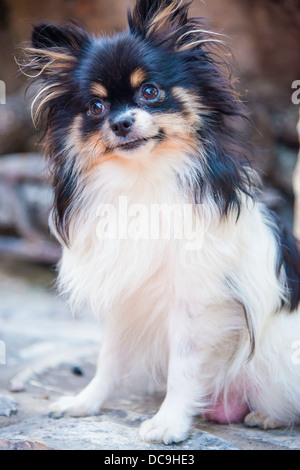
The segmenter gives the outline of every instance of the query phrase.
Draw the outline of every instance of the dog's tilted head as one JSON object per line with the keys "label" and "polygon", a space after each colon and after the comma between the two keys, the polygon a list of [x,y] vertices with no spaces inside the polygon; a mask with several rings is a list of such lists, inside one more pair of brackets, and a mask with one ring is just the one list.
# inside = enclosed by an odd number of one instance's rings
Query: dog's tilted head
{"label": "dog's tilted head", "polygon": [[32,37],[32,45],[26,51],[28,58],[23,68],[24,72],[40,83],[40,88],[33,102],[32,109],[35,121],[46,112],[48,124],[45,147],[53,166],[56,201],[55,212],[58,231],[66,238],[66,223],[78,175],[92,171],[107,160],[117,159],[121,161],[146,159],[152,156],[162,158],[171,152],[176,152],[202,162],[194,173],[197,188],[203,195],[207,187],[222,212],[226,213],[234,204],[238,205],[238,191],[243,190],[246,184],[245,157],[231,141],[232,133],[225,121],[227,116],[241,115],[240,103],[229,81],[220,71],[211,46],[222,44],[221,35],[207,31],[201,20],[188,17],[190,0],[138,0],[134,11],[128,13],[129,28],[126,32],[109,37],[93,37],[75,25],[65,26],[43,24],[35,27]]}

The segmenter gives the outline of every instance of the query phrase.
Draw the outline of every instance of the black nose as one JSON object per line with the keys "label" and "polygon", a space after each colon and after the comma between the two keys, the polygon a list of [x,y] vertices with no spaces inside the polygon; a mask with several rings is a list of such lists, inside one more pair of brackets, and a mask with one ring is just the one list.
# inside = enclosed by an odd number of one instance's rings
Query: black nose
{"label": "black nose", "polygon": [[115,134],[116,135],[120,137],[124,137],[131,131],[134,121],[134,119],[133,118],[129,118],[127,117],[126,119],[122,119],[118,121],[113,123],[111,126],[112,130]]}

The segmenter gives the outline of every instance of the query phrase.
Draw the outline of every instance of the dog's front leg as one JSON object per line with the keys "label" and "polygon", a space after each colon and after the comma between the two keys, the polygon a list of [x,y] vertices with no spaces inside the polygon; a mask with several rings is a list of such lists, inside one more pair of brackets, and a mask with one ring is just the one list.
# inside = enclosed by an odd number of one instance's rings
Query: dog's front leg
{"label": "dog's front leg", "polygon": [[120,367],[121,356],[119,348],[113,335],[107,334],[100,353],[96,375],[83,391],[76,396],[72,397],[63,397],[52,405],[50,409],[51,414],[60,416],[67,415],[78,417],[81,416],[90,416],[98,414],[103,404],[109,397],[114,390],[118,383],[120,378]]}
{"label": "dog's front leg", "polygon": [[177,322],[176,318],[170,329],[169,348],[169,359],[168,372],[167,393],[164,401],[161,407],[155,416],[151,419],[146,421],[141,425],[140,432],[140,438],[145,441],[156,442],[162,442],[166,444],[183,441],[187,436],[191,426],[193,417],[199,404],[199,399],[204,396],[203,392],[199,383],[199,371],[201,367],[201,360],[202,356],[194,340],[194,333],[192,325],[187,325],[181,321]]}

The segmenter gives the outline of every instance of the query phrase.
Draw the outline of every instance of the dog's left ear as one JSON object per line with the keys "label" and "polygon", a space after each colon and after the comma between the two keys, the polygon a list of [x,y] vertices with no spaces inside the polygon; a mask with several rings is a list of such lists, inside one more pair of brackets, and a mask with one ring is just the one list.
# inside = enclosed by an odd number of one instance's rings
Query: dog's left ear
{"label": "dog's left ear", "polygon": [[140,36],[143,38],[154,38],[175,27],[179,28],[185,25],[188,20],[188,10],[193,0],[138,0],[132,13],[128,11],[128,20],[130,31],[132,34]]}

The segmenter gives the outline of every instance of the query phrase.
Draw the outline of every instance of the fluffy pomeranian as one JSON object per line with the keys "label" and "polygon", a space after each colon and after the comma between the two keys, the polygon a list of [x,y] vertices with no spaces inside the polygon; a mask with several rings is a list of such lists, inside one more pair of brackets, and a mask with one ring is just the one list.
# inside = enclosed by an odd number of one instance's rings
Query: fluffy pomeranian
{"label": "fluffy pomeranian", "polygon": [[[103,318],[106,330],[95,378],[77,397],[64,397],[52,407],[55,412],[77,416],[97,414],[105,402],[124,380],[129,381],[138,370],[165,384],[166,395],[159,411],[141,425],[140,436],[142,440],[168,443],[182,441],[187,437],[195,415],[200,414],[222,423],[244,420],[246,425],[267,428],[292,425],[300,420],[300,367],[297,354],[300,342],[300,316],[297,310],[300,298],[300,259],[296,241],[259,199],[259,181],[235,121],[244,114],[240,100],[215,53],[215,46],[222,44],[221,35],[207,31],[202,20],[189,17],[190,0],[137,0],[136,6],[128,15],[129,28],[125,32],[108,37],[90,35],[77,26],[36,25],[23,70],[39,87],[33,103],[34,119],[44,116],[46,120],[45,149],[52,170],[55,199],[50,226],[64,248],[59,270],[59,285],[76,310],[89,305],[97,316]],[[153,207],[158,208],[158,216],[149,229]],[[167,221],[170,208],[175,208],[173,222]],[[160,220],[167,230],[157,230]]]}

